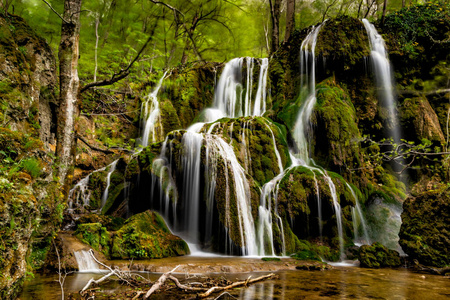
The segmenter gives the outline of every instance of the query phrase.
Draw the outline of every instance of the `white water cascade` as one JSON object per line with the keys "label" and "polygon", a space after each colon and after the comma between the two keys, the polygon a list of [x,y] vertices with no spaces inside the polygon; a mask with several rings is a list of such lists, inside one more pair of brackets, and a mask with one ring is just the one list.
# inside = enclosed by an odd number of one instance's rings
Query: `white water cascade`
{"label": "white water cascade", "polygon": [[[266,110],[266,97],[268,65],[268,58],[264,58],[260,59],[260,65],[258,86],[254,100],[253,98],[253,72],[256,59],[249,57],[244,58],[237,58],[233,59],[226,64],[218,81],[215,92],[213,108],[206,111],[211,117],[205,121],[212,122],[224,116],[234,118],[244,116],[262,116]],[[243,69],[244,61],[246,62],[246,74],[244,83]],[[211,110],[216,112],[212,114]]]}
{"label": "white water cascade", "polygon": [[89,252],[90,251],[83,250],[79,250],[81,251],[74,251],[74,255],[76,259],[78,266],[79,272],[90,273],[95,273],[102,272],[102,271],[99,267],[98,263],[93,259]]}
{"label": "white water cascade", "polygon": [[370,57],[373,65],[376,82],[378,90],[378,97],[387,108],[388,112],[388,116],[390,123],[388,127],[388,133],[393,139],[394,143],[399,143],[401,137],[399,123],[396,111],[396,103],[394,94],[393,79],[393,74],[383,38],[377,31],[374,25],[370,23],[367,19],[361,19],[364,25],[368,35],[371,51]]}
{"label": "white water cascade", "polygon": [[160,79],[158,83],[152,92],[147,96],[147,100],[142,104],[141,113],[143,117],[143,126],[144,130],[142,136],[142,142],[141,140],[142,147],[148,146],[149,140],[153,143],[157,142],[158,138],[163,135],[163,131],[160,114],[159,103],[157,95],[162,85],[162,83],[166,76],[168,71],[166,71]]}
{"label": "white water cascade", "polygon": [[105,205],[109,194],[110,181],[112,173],[116,170],[116,167],[119,160],[117,160],[115,161],[109,165],[109,168],[108,173],[106,179],[106,187],[102,195],[102,200],[100,210],[101,211]]}
{"label": "white water cascade", "polygon": [[303,41],[301,45],[300,60],[300,71],[302,75],[301,86],[301,91],[305,96],[304,102],[299,112],[295,123],[293,137],[297,144],[298,152],[294,155],[302,160],[305,164],[309,165],[309,149],[308,145],[310,137],[312,134],[310,120],[316,101],[315,76],[316,63],[315,60],[315,48],[319,32],[323,24],[322,24],[312,29],[312,30]]}
{"label": "white water cascade", "polygon": [[[359,204],[359,200],[353,188],[347,183],[346,184],[349,190],[350,190],[355,201],[355,207],[352,207],[352,218],[354,233],[354,241],[355,245],[360,246],[365,244],[370,246],[371,242],[369,237],[367,223],[364,217],[363,213]],[[360,235],[361,229],[362,231],[362,235]]]}
{"label": "white water cascade", "polygon": [[[344,253],[342,217],[341,207],[337,197],[336,188],[331,178],[325,170],[315,165],[313,160],[310,158],[309,147],[310,141],[313,135],[312,130],[312,126],[310,120],[316,102],[315,73],[316,68],[315,49],[319,32],[324,23],[323,22],[320,26],[314,27],[301,44],[300,63],[300,68],[302,76],[301,85],[301,93],[306,96],[304,102],[298,114],[294,127],[294,139],[297,145],[298,151],[294,156],[298,158],[301,165],[308,168],[312,171],[319,172],[328,185],[332,197],[333,205],[335,212],[339,239],[340,253],[341,261],[343,258]],[[319,207],[319,228],[321,232],[321,206],[318,202]],[[320,197],[317,186],[317,198],[320,203]]]}

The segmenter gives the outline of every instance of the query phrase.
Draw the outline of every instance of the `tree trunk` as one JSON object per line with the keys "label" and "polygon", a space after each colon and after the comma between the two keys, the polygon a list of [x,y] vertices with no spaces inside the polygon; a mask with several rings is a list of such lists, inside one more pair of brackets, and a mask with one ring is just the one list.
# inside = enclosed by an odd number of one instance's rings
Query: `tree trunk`
{"label": "tree trunk", "polygon": [[272,26],[271,47],[271,53],[273,53],[278,49],[279,43],[279,24],[280,12],[281,0],[269,0],[270,7],[271,11]]}
{"label": "tree trunk", "polygon": [[286,20],[286,28],[285,37],[284,41],[287,42],[291,34],[295,28],[295,0],[287,0]]}
{"label": "tree trunk", "polygon": [[59,108],[57,122],[57,140],[56,153],[58,164],[57,174],[60,184],[64,185],[63,192],[66,197],[70,181],[69,173],[73,168],[75,148],[75,117],[78,113],[78,107],[77,102],[79,87],[79,79],[77,70],[79,53],[80,12],[82,0],[65,0],[63,17],[65,21],[62,22],[61,33],[61,39],[59,48],[60,90]]}
{"label": "tree trunk", "polygon": [[387,0],[384,0],[383,9],[381,23],[382,26],[384,26],[385,16],[386,14]]}

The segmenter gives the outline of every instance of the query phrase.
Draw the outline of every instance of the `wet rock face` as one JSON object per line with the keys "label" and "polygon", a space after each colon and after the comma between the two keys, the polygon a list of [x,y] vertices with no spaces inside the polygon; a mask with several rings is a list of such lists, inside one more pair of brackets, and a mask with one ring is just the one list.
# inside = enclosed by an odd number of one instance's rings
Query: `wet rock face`
{"label": "wet rock face", "polygon": [[398,252],[389,249],[384,246],[380,243],[376,242],[371,245],[364,245],[359,248],[358,258],[362,267],[372,268],[391,267],[398,267],[402,264]]}
{"label": "wet rock face", "polygon": [[450,192],[444,188],[439,190],[433,190],[420,193],[416,196],[407,198],[403,205],[402,222],[400,233],[400,244],[402,248],[412,259],[416,259],[422,264],[431,266],[442,267],[450,264],[450,233],[448,225],[450,218]]}
{"label": "wet rock face", "polygon": [[38,37],[30,27],[20,17],[12,16],[6,18],[2,15],[0,19],[0,77],[1,81],[0,90],[1,106],[0,117],[11,129],[39,136],[46,146],[54,143],[55,133],[52,123],[56,118],[55,110],[57,103],[55,89],[57,80],[56,75],[55,59],[50,48],[42,38]]}
{"label": "wet rock face", "polygon": [[0,168],[0,238],[2,242],[0,246],[0,299],[14,299],[24,279],[26,272],[42,265],[44,259],[55,230],[59,225],[60,215],[63,207],[60,202],[58,186],[52,181],[50,159],[44,152],[42,142],[27,135],[0,127],[0,157],[2,161]]}

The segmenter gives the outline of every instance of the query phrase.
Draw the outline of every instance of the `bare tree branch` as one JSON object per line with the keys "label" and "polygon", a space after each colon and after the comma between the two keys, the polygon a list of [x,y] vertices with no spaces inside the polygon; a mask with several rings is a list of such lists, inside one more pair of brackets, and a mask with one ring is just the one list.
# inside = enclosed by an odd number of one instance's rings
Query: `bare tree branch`
{"label": "bare tree branch", "polygon": [[128,65],[126,68],[122,69],[118,72],[117,73],[115,72],[111,78],[100,81],[97,81],[86,84],[85,86],[80,89],[80,93],[81,93],[92,87],[103,86],[110,85],[121,80],[127,76],[129,75],[131,67],[132,67],[134,63],[138,60],[140,56],[146,48],[148,44],[152,41],[155,30],[157,26],[157,22],[155,22],[155,24],[152,29],[150,33],[150,35],[144,44],[134,58]]}
{"label": "bare tree branch", "polygon": [[67,24],[70,23],[64,19],[49,3],[45,0],[41,0],[46,4],[47,4],[50,9],[64,22]]}

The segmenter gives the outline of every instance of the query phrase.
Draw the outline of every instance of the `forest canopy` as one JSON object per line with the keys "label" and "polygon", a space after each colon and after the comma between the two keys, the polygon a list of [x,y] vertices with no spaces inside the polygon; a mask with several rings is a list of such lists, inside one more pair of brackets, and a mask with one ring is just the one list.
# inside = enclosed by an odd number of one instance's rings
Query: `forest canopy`
{"label": "forest canopy", "polygon": [[[360,18],[379,19],[385,14],[421,2],[416,0],[308,0],[301,1],[287,0],[172,0],[162,1],[140,0],[129,1],[109,0],[94,0],[83,2],[80,14],[81,23],[79,73],[82,83],[109,77],[116,71],[129,64],[147,40],[151,40],[136,62],[133,77],[148,76],[154,69],[169,68],[188,61],[227,61],[234,57],[250,56],[255,57],[265,57],[278,46],[271,46],[272,41],[277,34],[277,45],[284,40],[289,10],[293,10],[291,26],[296,29],[302,29],[332,17],[347,15]],[[64,0],[2,0],[2,9],[22,17],[47,40],[56,54],[58,49],[62,21],[56,13],[62,14],[64,7]],[[276,32],[274,34],[274,22],[278,22]]]}

